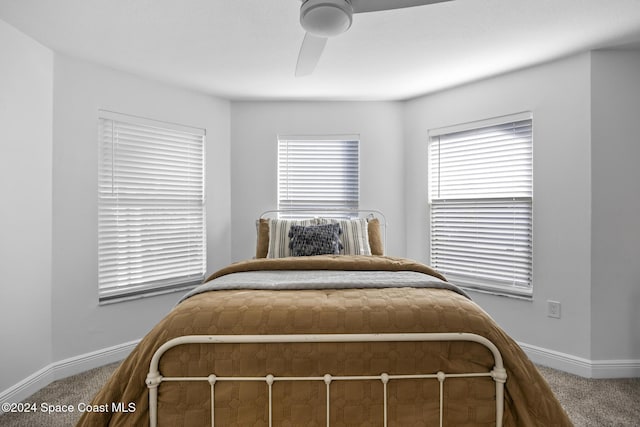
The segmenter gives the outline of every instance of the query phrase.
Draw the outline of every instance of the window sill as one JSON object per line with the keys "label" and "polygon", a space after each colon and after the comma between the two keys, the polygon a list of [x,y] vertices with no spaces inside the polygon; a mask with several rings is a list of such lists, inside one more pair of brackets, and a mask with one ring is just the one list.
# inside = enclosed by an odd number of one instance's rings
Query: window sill
{"label": "window sill", "polygon": [[141,299],[145,298],[158,296],[177,292],[184,293],[193,289],[201,283],[196,284],[189,284],[182,286],[168,288],[128,294],[118,295],[105,298],[103,297],[99,299],[98,305],[102,306]]}
{"label": "window sill", "polygon": [[485,289],[473,287],[469,287],[461,285],[456,285],[466,292],[476,293],[494,296],[503,297],[525,301],[533,302],[533,293],[520,293],[510,292],[507,290],[489,289]]}

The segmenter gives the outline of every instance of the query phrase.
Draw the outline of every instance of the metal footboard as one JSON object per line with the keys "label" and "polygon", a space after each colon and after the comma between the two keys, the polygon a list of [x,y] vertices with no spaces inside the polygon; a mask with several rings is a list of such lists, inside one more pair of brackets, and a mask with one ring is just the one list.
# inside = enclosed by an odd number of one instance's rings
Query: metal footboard
{"label": "metal footboard", "polygon": [[[501,427],[504,409],[504,384],[507,378],[501,354],[495,345],[485,337],[468,333],[400,333],[398,334],[335,334],[301,335],[194,335],[178,337],[168,341],[159,348],[152,357],[146,383],[149,389],[149,414],[151,427],[157,427],[158,415],[157,399],[159,386],[162,382],[179,381],[204,381],[210,383],[211,397],[211,425],[215,427],[215,386],[217,382],[232,381],[253,381],[266,383],[268,388],[269,426],[272,426],[272,387],[275,382],[288,381],[323,381],[326,385],[326,426],[330,427],[330,384],[335,381],[364,380],[380,380],[383,385],[383,425],[387,427],[387,385],[389,381],[408,379],[437,379],[440,384],[440,426],[443,426],[443,382],[448,378],[490,377],[494,380],[496,389],[496,426]],[[487,372],[461,373],[449,373],[439,372],[431,374],[397,375],[383,373],[371,376],[334,376],[327,374],[317,377],[278,377],[270,374],[260,377],[219,377],[214,374],[204,377],[163,377],[159,371],[159,362],[164,353],[171,348],[186,344],[232,344],[299,343],[351,343],[374,342],[426,342],[428,341],[465,341],[479,343],[490,350],[494,359],[494,368]]]}

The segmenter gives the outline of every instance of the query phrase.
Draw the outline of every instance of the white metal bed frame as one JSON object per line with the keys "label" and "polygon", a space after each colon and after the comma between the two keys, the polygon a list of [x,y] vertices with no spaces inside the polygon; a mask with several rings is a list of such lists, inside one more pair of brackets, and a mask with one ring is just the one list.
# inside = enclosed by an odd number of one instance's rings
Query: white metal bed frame
{"label": "white metal bed frame", "polygon": [[[399,333],[397,334],[334,334],[300,335],[194,335],[177,337],[164,343],[153,355],[146,383],[149,390],[149,414],[151,427],[156,427],[158,420],[158,388],[162,382],[193,381],[205,381],[210,384],[211,426],[215,427],[215,386],[216,382],[239,381],[265,382],[268,390],[268,404],[269,426],[272,427],[272,387],[275,382],[288,381],[323,381],[326,385],[326,426],[330,427],[330,386],[333,381],[368,380],[380,380],[383,385],[383,425],[387,427],[387,382],[405,379],[438,379],[440,388],[439,403],[439,426],[443,426],[443,394],[444,381],[449,378],[491,377],[495,382],[496,396],[496,426],[501,427],[504,409],[504,385],[507,379],[507,375],[500,352],[490,340],[479,335],[467,333]],[[447,373],[441,372],[426,374],[397,375],[385,373],[378,375],[333,376],[328,373],[322,376],[308,377],[277,377],[271,374],[260,377],[218,377],[213,373],[205,377],[163,377],[159,370],[160,359],[166,351],[177,346],[188,344],[242,344],[257,343],[261,344],[278,343],[347,343],[370,342],[426,342],[428,341],[465,341],[479,343],[491,351],[494,359],[494,366],[492,370],[485,372],[457,373]]]}

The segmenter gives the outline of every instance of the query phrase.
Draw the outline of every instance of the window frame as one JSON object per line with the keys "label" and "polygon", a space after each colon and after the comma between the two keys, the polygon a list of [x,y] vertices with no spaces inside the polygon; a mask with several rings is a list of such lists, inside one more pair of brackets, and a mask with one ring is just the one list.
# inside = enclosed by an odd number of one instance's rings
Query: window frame
{"label": "window frame", "polygon": [[206,273],[206,222],[205,177],[206,133],[205,129],[104,110],[98,110],[98,300],[100,305],[190,289],[202,282]]}
{"label": "window frame", "polygon": [[[526,299],[533,299],[533,154],[533,115],[530,111],[429,130],[427,151],[428,167],[428,193],[429,263],[444,273],[451,281],[468,290]],[[529,121],[530,131],[527,143],[529,148],[528,170],[529,189],[498,197],[468,197],[470,191],[463,188],[460,195],[455,195],[455,190],[444,197],[434,197],[434,186],[439,184],[442,177],[434,178],[432,173],[441,171],[434,164],[433,144],[441,138],[473,132],[509,124],[525,123]],[[452,267],[452,262],[446,269],[439,265],[437,251],[443,251],[444,239],[437,243],[433,240],[441,237],[434,230],[434,221],[440,220],[442,213],[434,213],[434,209],[438,209],[446,203],[455,204],[469,204],[475,200],[478,206],[490,202],[502,204],[503,212],[510,208],[513,216],[519,219],[513,219],[512,232],[515,236],[518,227],[523,227],[523,235],[528,234],[528,239],[521,240],[528,243],[528,249],[523,251],[521,246],[512,251],[512,259],[523,257],[522,264],[513,263],[519,267],[528,266],[528,270],[520,270],[528,279],[526,285],[522,285],[521,280],[514,279],[513,283],[509,284],[501,279],[479,277],[480,275],[469,272],[465,274],[459,273],[464,266]],[[479,207],[477,216],[482,222],[485,212]],[[468,259],[479,258],[474,254],[468,254]],[[473,251],[473,244],[467,243],[469,250]],[[503,255],[486,255],[490,257],[495,256],[500,259]],[[461,221],[466,221],[463,213]],[[459,250],[454,248],[451,253]],[[518,210],[523,208],[526,212]]]}

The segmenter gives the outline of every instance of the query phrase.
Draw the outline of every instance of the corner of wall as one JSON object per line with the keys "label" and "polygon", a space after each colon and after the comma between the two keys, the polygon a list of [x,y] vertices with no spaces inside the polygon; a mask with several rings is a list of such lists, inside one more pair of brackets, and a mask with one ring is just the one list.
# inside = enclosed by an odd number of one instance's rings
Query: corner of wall
{"label": "corner of wall", "polygon": [[3,195],[3,207],[0,211],[0,222],[4,225],[0,243],[0,257],[2,261],[2,276],[6,286],[0,287],[0,324],[4,326],[0,363],[3,367],[0,379],[0,389],[4,389],[51,362],[52,352],[51,308],[52,230],[51,216],[52,210],[52,174],[51,170],[52,152],[53,52],[4,22],[0,20],[0,55],[3,59],[0,75],[0,141],[0,190]]}

